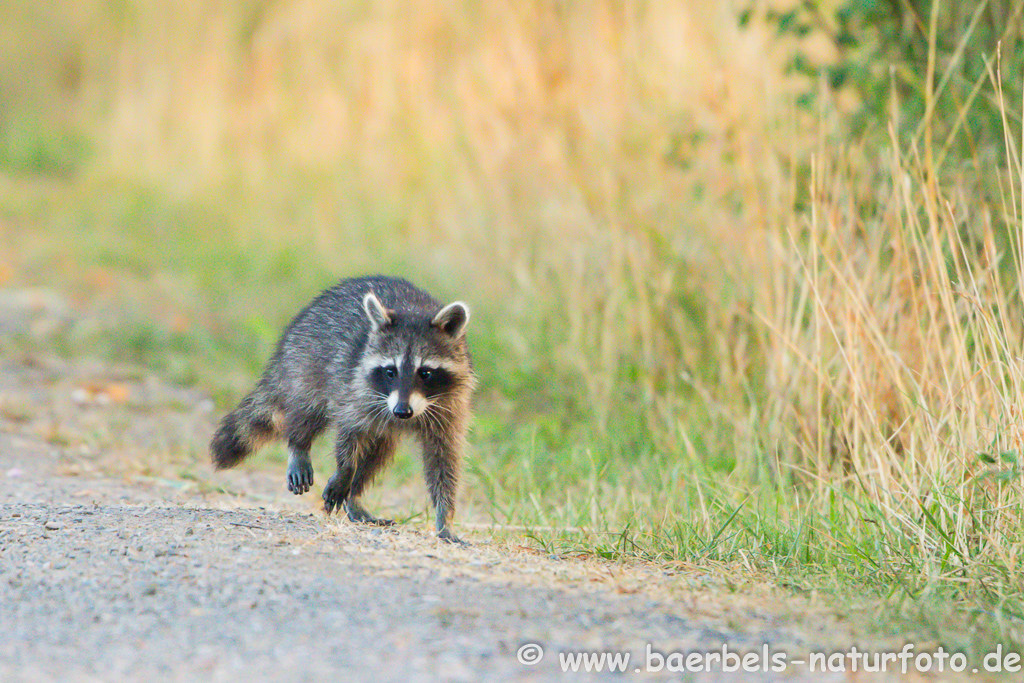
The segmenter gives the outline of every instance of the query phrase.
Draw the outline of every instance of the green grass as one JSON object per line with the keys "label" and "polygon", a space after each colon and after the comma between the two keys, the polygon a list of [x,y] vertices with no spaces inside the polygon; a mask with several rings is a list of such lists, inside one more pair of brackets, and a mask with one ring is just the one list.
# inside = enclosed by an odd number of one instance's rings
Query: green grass
{"label": "green grass", "polygon": [[[949,515],[963,491],[937,483],[922,501],[905,500],[897,516],[847,481],[809,485],[772,466],[772,453],[743,454],[748,466],[737,469],[738,455],[721,447],[735,430],[690,399],[692,421],[673,450],[652,436],[640,396],[624,396],[609,415],[600,416],[588,405],[584,386],[543,352],[544,338],[528,337],[526,356],[503,333],[508,323],[499,306],[477,303],[470,339],[482,381],[464,495],[499,527],[525,528],[524,535],[549,552],[590,554],[610,559],[726,564],[784,587],[830,595],[843,613],[861,615],[885,633],[919,632],[957,649],[977,653],[997,642],[1019,647],[1022,603],[1016,575],[984,550],[984,537],[965,547],[951,538],[957,534]],[[225,203],[175,201],[153,191],[105,185],[67,193],[36,189],[36,202],[4,197],[5,219],[30,228],[18,234],[15,269],[26,283],[55,285],[83,300],[86,311],[108,321],[101,327],[72,328],[52,343],[67,354],[91,354],[145,366],[174,381],[203,387],[227,409],[253,382],[285,322],[316,292],[341,277],[371,270],[371,264],[339,263],[300,240],[281,241],[244,223],[250,213],[241,196],[237,210],[225,210]],[[986,458],[981,476],[1004,486],[1019,485],[1017,455],[1007,452]],[[389,476],[393,484],[418,478],[416,457],[402,457]],[[393,268],[375,261],[376,268],[429,280],[397,252]],[[924,551],[899,515],[908,516],[937,546]],[[259,457],[265,466],[281,466],[284,452],[271,448]],[[366,232],[365,254],[387,234],[382,229]],[[526,328],[522,335],[543,334],[542,328]],[[955,625],[968,618],[968,630]]]}

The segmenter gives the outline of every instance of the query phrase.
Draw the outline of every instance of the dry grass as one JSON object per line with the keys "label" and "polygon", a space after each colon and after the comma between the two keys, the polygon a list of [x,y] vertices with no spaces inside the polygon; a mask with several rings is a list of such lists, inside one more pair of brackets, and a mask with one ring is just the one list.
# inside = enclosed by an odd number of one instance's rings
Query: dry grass
{"label": "dry grass", "polygon": [[[41,4],[15,12],[18,42],[4,41],[4,52],[20,55],[35,90],[9,99],[26,112],[46,99],[49,126],[86,131],[94,153],[72,180],[78,196],[110,192],[109,177],[156,185],[163,195],[209,207],[225,235],[210,240],[228,253],[280,252],[304,263],[270,320],[286,317],[297,296],[325,279],[379,262],[404,264],[449,292],[469,289],[480,310],[477,344],[484,380],[475,487],[505,523],[589,529],[596,552],[741,561],[773,570],[825,574],[917,599],[932,595],[994,615],[1003,636],[1020,638],[1022,531],[1022,308],[1024,191],[1016,126],[962,167],[932,149],[930,121],[922,121],[921,145],[869,153],[872,141],[845,141],[828,103],[813,117],[791,106],[794,83],[781,74],[786,52],[762,29],[739,30],[727,3],[298,2],[157,2],[111,10],[105,3]],[[171,303],[225,337],[273,298],[246,293]],[[97,227],[101,240],[144,245],[131,232],[154,220],[162,240],[189,242],[184,256],[205,254],[200,230],[181,235],[144,212],[141,226]],[[154,270],[140,286],[177,292],[192,267],[113,246]],[[31,280],[34,237],[20,232],[11,261]],[[262,265],[225,277],[270,290]],[[933,51],[928,70],[933,84],[944,76]],[[1015,103],[1005,102],[1007,120],[1018,121]],[[999,74],[984,86],[999,98]],[[217,274],[220,260],[193,266]]]}

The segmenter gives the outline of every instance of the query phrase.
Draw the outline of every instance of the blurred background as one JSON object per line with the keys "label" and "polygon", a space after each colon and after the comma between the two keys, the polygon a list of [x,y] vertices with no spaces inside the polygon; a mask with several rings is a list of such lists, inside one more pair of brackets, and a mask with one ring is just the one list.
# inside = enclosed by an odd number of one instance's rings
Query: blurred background
{"label": "blurred background", "polygon": [[[1022,305],[1022,0],[797,1],[270,1],[0,1],[0,288],[53,287],[77,312],[57,331],[20,331],[4,343],[138,363],[177,383],[201,387],[224,409],[245,393],[290,317],[315,293],[342,277],[373,272],[405,275],[445,299],[467,299],[475,309],[470,338],[482,382],[463,498],[474,518],[524,529],[540,546],[664,561],[730,562],[837,592],[895,597],[896,608],[921,613],[921,599],[987,613],[999,638],[1020,637],[1022,530]],[[182,471],[205,467],[206,452],[188,449],[163,455]],[[404,457],[389,478],[415,482],[416,459]],[[284,455],[271,450],[262,461],[276,468]]]}

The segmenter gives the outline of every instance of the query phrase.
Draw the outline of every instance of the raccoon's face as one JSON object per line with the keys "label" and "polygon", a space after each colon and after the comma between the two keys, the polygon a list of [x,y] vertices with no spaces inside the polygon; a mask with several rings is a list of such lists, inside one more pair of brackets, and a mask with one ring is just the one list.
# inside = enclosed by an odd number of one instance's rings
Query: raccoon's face
{"label": "raccoon's face", "polygon": [[368,377],[368,384],[376,393],[385,398],[385,403],[393,416],[403,420],[420,416],[441,396],[449,392],[455,383],[455,379],[452,374],[433,359],[412,358],[405,356],[401,357],[377,359]]}
{"label": "raccoon's face", "polygon": [[437,417],[444,418],[443,398],[465,387],[472,376],[463,338],[469,315],[468,309],[461,301],[449,304],[432,317],[386,309],[373,294],[369,292],[364,299],[364,306],[371,323],[371,332],[360,368],[370,389],[382,401],[377,410],[381,414],[401,420],[412,420],[430,412],[438,413]]}

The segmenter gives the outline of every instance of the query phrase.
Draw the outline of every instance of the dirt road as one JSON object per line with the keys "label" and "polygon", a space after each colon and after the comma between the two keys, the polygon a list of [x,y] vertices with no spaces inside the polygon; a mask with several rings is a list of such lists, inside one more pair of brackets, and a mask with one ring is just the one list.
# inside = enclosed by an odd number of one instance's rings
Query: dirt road
{"label": "dirt road", "polygon": [[[825,611],[790,618],[769,587],[749,587],[730,593],[719,576],[706,569],[624,565],[541,554],[523,538],[494,542],[484,529],[459,529],[474,544],[466,549],[436,542],[423,525],[413,523],[386,530],[356,526],[315,513],[309,496],[296,499],[284,490],[283,472],[235,471],[182,478],[147,474],[147,454],[201,450],[213,424],[212,404],[198,393],[167,386],[134,370],[24,355],[0,363],[0,681],[455,681],[582,680],[598,675],[561,670],[559,653],[596,651],[631,652],[626,674],[643,680],[667,675],[645,672],[647,644],[661,652],[722,649],[799,653],[823,643],[834,645],[838,634]],[[685,680],[848,680],[845,675],[806,674],[792,668],[787,673],[695,674]],[[545,650],[539,662],[523,664],[516,655],[531,643]]]}

